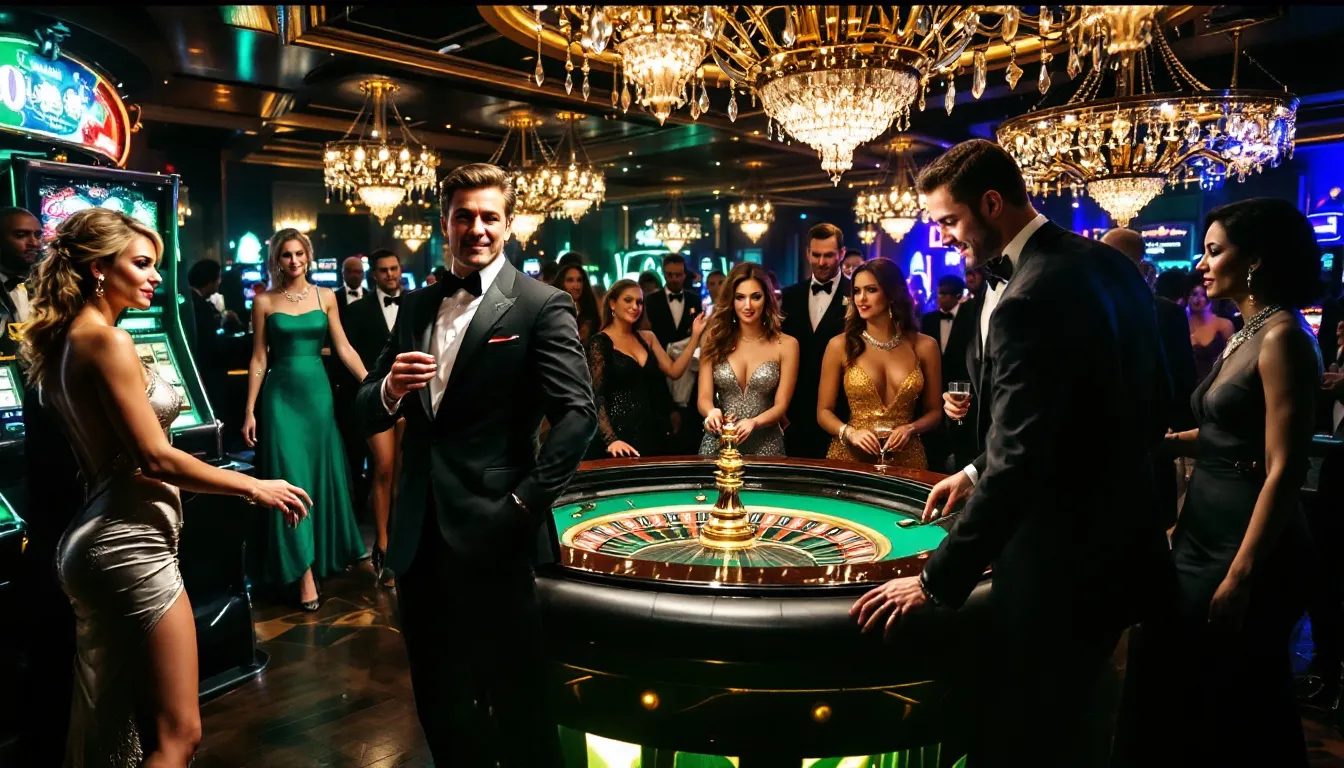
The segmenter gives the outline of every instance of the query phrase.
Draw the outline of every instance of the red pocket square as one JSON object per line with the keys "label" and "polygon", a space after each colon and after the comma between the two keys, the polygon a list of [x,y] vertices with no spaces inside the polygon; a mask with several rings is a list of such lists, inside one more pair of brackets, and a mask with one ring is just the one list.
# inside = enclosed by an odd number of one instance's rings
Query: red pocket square
{"label": "red pocket square", "polygon": [[520,337],[517,335],[510,336],[506,336],[494,337],[489,339],[488,343],[501,343],[513,341],[518,339]]}

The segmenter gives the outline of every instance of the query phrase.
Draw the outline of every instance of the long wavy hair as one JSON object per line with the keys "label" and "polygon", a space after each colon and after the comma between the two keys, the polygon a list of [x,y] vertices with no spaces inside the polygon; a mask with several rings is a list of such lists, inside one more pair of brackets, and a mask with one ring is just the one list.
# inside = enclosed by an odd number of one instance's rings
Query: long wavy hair
{"label": "long wavy hair", "polygon": [[552,286],[564,291],[564,282],[568,273],[576,271],[583,277],[584,289],[576,306],[579,325],[589,324],[592,331],[596,331],[601,320],[595,295],[587,272],[580,264],[570,263],[560,267],[551,282]]}
{"label": "long wavy hair", "polygon": [[[612,285],[605,295],[603,305],[602,322],[601,329],[605,329],[613,323],[614,319],[613,305],[626,290],[634,289],[640,292],[642,298],[642,290],[636,280],[622,279]],[[635,327],[638,328],[638,320]]]}
{"label": "long wavy hair", "polygon": [[720,287],[714,303],[714,311],[709,321],[701,348],[702,360],[711,364],[726,359],[737,346],[740,326],[735,310],[734,297],[739,286],[747,280],[755,280],[760,284],[763,294],[762,327],[767,339],[774,340],[778,335],[782,326],[783,317],[771,278],[763,267],[753,262],[741,262],[731,270]]}
{"label": "long wavy hair", "polygon": [[280,272],[280,259],[283,251],[284,245],[290,241],[297,240],[303,245],[307,257],[306,272],[311,272],[314,266],[315,258],[312,243],[309,237],[299,230],[292,228],[286,228],[278,231],[271,237],[267,265],[268,288],[284,287],[277,278]]}
{"label": "long wavy hair", "polygon": [[30,321],[24,326],[19,354],[26,364],[28,380],[35,385],[41,384],[51,361],[59,352],[74,318],[94,291],[97,284],[90,267],[96,260],[108,265],[132,244],[136,237],[143,236],[153,243],[157,255],[162,257],[163,245],[160,235],[153,229],[120,212],[98,207],[78,211],[62,222],[46,246],[46,255],[36,266],[28,281],[30,294]]}
{"label": "long wavy hair", "polygon": [[[859,275],[867,273],[873,276],[888,304],[896,332],[904,336],[918,330],[915,319],[913,299],[910,294],[905,274],[897,264],[889,259],[880,257],[871,260],[858,267],[851,277],[851,287],[855,284]],[[847,313],[844,332],[847,364],[851,363],[862,354],[866,346],[862,334],[866,327],[866,321],[860,317],[856,306],[852,299]]]}

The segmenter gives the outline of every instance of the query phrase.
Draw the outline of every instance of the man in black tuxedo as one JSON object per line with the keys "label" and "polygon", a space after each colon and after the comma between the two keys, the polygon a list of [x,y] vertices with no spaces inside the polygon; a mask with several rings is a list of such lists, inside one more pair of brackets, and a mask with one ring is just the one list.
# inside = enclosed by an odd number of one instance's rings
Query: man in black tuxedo
{"label": "man in black tuxedo", "polygon": [[[1155,295],[1154,300],[1158,329],[1166,364],[1172,381],[1172,397],[1169,428],[1177,432],[1195,428],[1196,424],[1190,402],[1192,394],[1198,384],[1188,318],[1184,309],[1171,300]],[[1158,495],[1158,502],[1167,527],[1174,525],[1176,521],[1179,491],[1175,461],[1169,457],[1155,456],[1155,479]],[[1124,228],[1114,228],[1105,233],[1100,241],[1121,252],[1137,266],[1143,263],[1145,252],[1142,236],[1137,232]]]}
{"label": "man in black tuxedo", "polygon": [[[780,297],[784,316],[782,331],[796,338],[799,344],[799,364],[797,384],[789,406],[785,445],[788,456],[807,458],[825,458],[832,437],[818,426],[816,411],[822,360],[828,341],[844,331],[845,316],[851,295],[851,282],[843,275],[840,264],[845,252],[841,229],[829,223],[819,223],[810,229],[807,257],[812,277],[785,289]],[[848,406],[841,389],[835,411],[842,420],[848,420]]]}
{"label": "man in black tuxedo", "polygon": [[[979,689],[969,740],[970,766],[1017,765],[1029,753],[1037,765],[1084,766],[1105,764],[1110,742],[1092,731],[1101,719],[1087,715],[1097,681],[1123,630],[1171,597],[1175,579],[1164,530],[1155,509],[1151,455],[1166,431],[1170,393],[1150,291],[1135,267],[1114,249],[1052,225],[1031,206],[1021,174],[1011,157],[991,141],[972,140],[953,147],[921,173],[918,186],[946,244],[985,264],[992,276],[981,315],[983,346],[971,417],[990,421],[985,451],[969,468],[939,483],[929,495],[924,518],[933,519],[965,495],[970,498],[947,536],[919,576],[893,580],[860,598],[853,611],[866,630],[891,626],[904,615],[927,604],[959,609],[992,564],[993,584],[986,608],[985,642],[974,658]],[[1049,757],[1041,757],[1039,743],[1050,743]]]}
{"label": "man in black tuxedo", "polygon": [[[694,319],[703,312],[697,292],[686,290],[687,271],[685,259],[680,253],[667,253],[663,259],[663,275],[666,286],[645,295],[645,312],[650,327],[664,349],[676,342],[689,338]],[[672,435],[669,441],[669,452],[673,454],[692,455],[697,454],[703,431],[696,409],[696,374],[688,369],[683,378],[690,378],[692,385],[686,404],[675,402],[671,417]]]}
{"label": "man in black tuxedo", "polygon": [[[923,315],[921,319],[921,331],[940,343],[944,392],[950,382],[968,380],[968,353],[975,336],[975,308],[962,301],[966,291],[966,284],[957,275],[946,275],[939,280],[937,295],[937,310]],[[925,436],[924,443],[930,467],[939,472],[949,471],[948,462],[956,453],[955,442],[968,442],[962,437],[971,431],[963,424],[958,426],[953,420],[944,419],[937,428]]]}
{"label": "man in black tuxedo", "polygon": [[[374,288],[365,292],[364,297],[351,303],[344,312],[343,325],[351,345],[359,355],[367,370],[373,370],[378,358],[391,336],[403,298],[402,272],[399,257],[389,249],[376,249],[369,256],[369,270],[373,277]],[[367,441],[369,461],[369,506],[373,513],[375,536],[371,560],[377,584],[391,586],[392,573],[384,571],[388,541],[389,521],[396,502],[395,480],[400,463],[400,445],[405,423],[402,418],[394,428],[370,436]]]}
{"label": "man in black tuxedo", "polygon": [[[351,493],[356,509],[360,509],[362,500],[368,498],[370,481],[364,473],[368,450],[355,416],[355,394],[361,384],[336,357],[324,350],[324,360],[332,393],[336,424],[344,446],[352,486]],[[348,334],[347,311],[350,306],[367,296],[371,291],[366,283],[366,262],[362,256],[351,255],[342,262],[342,285],[335,290],[339,317]],[[366,369],[371,364],[365,360]]]}
{"label": "man in black tuxedo", "polygon": [[[436,764],[469,767],[500,765],[510,768],[560,768],[561,758],[556,726],[546,710],[542,637],[532,567],[539,532],[554,501],[572,477],[597,427],[592,385],[578,333],[574,304],[566,293],[523,275],[502,256],[513,214],[514,194],[509,176],[497,166],[479,163],[457,167],[441,182],[442,223],[452,261],[452,276],[404,297],[390,340],[358,393],[357,411],[366,434],[381,433],[406,418],[399,500],[389,542],[387,565],[396,575],[399,614],[419,717]],[[544,415],[551,427],[538,452],[533,441]]]}

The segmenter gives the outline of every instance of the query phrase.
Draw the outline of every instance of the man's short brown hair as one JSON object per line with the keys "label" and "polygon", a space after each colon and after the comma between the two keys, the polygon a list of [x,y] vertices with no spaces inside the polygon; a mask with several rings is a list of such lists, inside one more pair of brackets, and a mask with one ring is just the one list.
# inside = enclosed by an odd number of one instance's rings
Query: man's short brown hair
{"label": "man's short brown hair", "polygon": [[811,227],[809,231],[809,240],[823,240],[835,238],[838,251],[844,251],[843,233],[841,229],[833,224],[822,222]]}
{"label": "man's short brown hair", "polygon": [[974,139],[960,143],[948,150],[922,170],[917,181],[918,192],[926,195],[945,185],[955,201],[976,209],[985,192],[992,190],[997,191],[1006,203],[1015,206],[1025,206],[1028,202],[1026,186],[1019,168],[1010,155],[994,142],[982,139]]}
{"label": "man's short brown hair", "polygon": [[516,196],[511,180],[507,172],[498,166],[488,163],[472,163],[456,167],[440,182],[440,208],[444,216],[451,216],[451,199],[458,190],[475,190],[491,188],[500,189],[505,199],[505,215],[508,220],[513,218]]}

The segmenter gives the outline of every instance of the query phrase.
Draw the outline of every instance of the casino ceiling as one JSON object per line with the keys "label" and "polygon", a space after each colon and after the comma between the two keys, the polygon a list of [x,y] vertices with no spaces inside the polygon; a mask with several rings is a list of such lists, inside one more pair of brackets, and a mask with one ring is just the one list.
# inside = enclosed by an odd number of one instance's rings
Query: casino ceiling
{"label": "casino ceiling", "polygon": [[[724,114],[729,90],[709,81],[710,110],[696,119],[679,109],[664,124],[636,106],[627,112],[612,104],[613,75],[609,67],[593,66],[587,100],[578,86],[566,93],[564,61],[548,50],[542,58],[544,83],[534,82],[537,47],[522,19],[531,19],[526,6],[383,5],[357,6],[255,6],[43,7],[41,16],[15,6],[2,15],[8,27],[25,32],[59,19],[73,30],[68,46],[115,76],[149,131],[208,129],[222,133],[232,160],[321,171],[323,143],[341,138],[365,102],[358,83],[375,74],[397,82],[396,106],[418,138],[441,155],[443,166],[489,159],[506,137],[505,121],[524,112],[541,120],[537,134],[552,145],[567,129],[560,112],[582,114],[574,129],[591,160],[604,166],[609,203],[654,202],[676,187],[690,200],[740,189],[754,173],[753,186],[784,205],[797,198],[848,205],[855,186],[874,179],[887,156],[895,128],[857,151],[853,169],[834,187],[808,146],[774,140],[764,111],[741,92],[736,122]],[[1171,49],[1194,75],[1212,87],[1225,87],[1232,75],[1233,45],[1228,29],[1240,28],[1242,87],[1278,88],[1281,82],[1302,100],[1297,115],[1298,145],[1344,136],[1344,95],[1330,51],[1344,29],[1344,14],[1329,6],[1174,6],[1181,21],[1169,35]],[[1062,71],[1044,99],[1035,87],[1034,53],[1020,53],[1015,60],[1031,74],[1011,90],[1002,74],[1008,62],[1001,56],[990,62],[990,82],[978,99],[971,92],[969,72],[959,76],[955,111],[945,112],[943,85],[931,86],[927,108],[911,114],[909,131],[902,131],[917,159],[971,136],[990,136],[999,121],[1065,100],[1071,90]]]}

